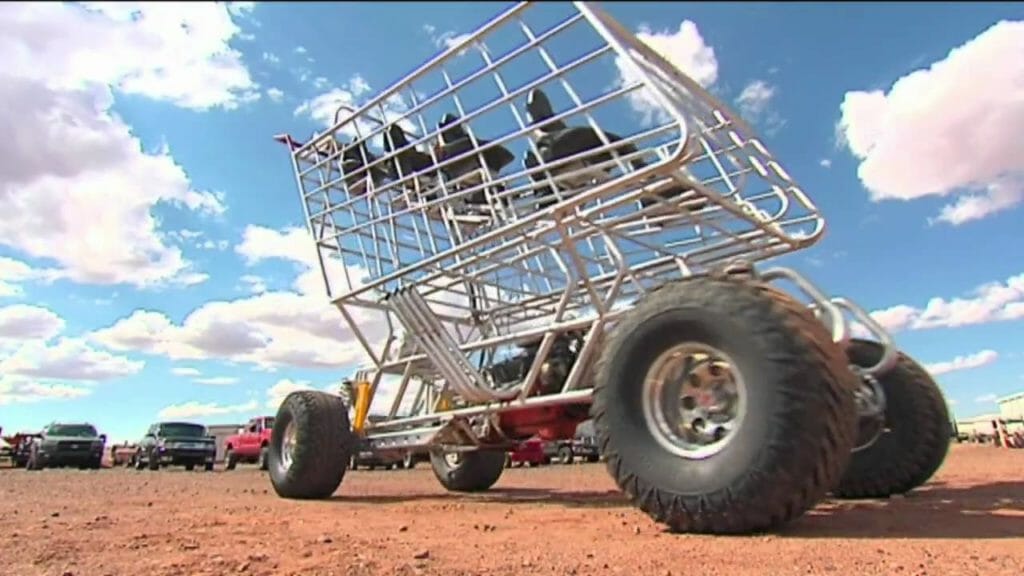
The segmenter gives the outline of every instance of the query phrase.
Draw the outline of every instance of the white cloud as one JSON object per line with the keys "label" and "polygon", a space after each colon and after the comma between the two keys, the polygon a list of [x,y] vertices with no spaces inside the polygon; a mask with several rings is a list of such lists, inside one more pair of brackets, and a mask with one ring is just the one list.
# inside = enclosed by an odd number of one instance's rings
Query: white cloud
{"label": "white cloud", "polygon": [[[335,116],[342,105],[358,108],[371,94],[372,88],[360,75],[353,75],[343,87],[335,87],[322,94],[301,103],[294,111],[295,116],[306,116],[324,127],[332,127],[335,122]],[[388,122],[396,122],[408,108],[400,96],[394,95],[384,101],[384,119]],[[360,119],[348,125],[339,132],[353,139],[358,134],[365,138],[378,125]],[[418,134],[420,131],[410,120],[401,120],[400,125],[410,134]],[[369,146],[379,149],[378,137],[370,141]],[[372,110],[375,117],[380,117],[380,110]]]}
{"label": "white cloud", "polygon": [[280,58],[276,55],[270,52],[262,52],[262,59],[267,62],[271,64],[276,64],[280,63]]}
{"label": "white cloud", "polygon": [[157,204],[173,205],[198,214],[220,214],[225,208],[215,193],[194,190],[184,170],[174,162],[166,146],[147,152],[125,123],[111,111],[114,91],[146,97],[189,109],[234,108],[259,96],[239,54],[228,43],[239,32],[227,7],[217,4],[197,4],[184,11],[174,4],[98,4],[27,3],[11,5],[0,12],[0,124],[9,136],[0,141],[0,205],[17,218],[0,218],[0,242],[29,256],[57,262],[63,276],[78,282],[148,286],[180,279],[192,284],[198,279],[179,249],[162,241],[152,210]]}
{"label": "white cloud", "polygon": [[195,401],[190,401],[165,407],[159,411],[158,417],[162,419],[175,419],[204,418],[236,414],[250,413],[258,409],[258,403],[254,400],[245,403],[226,405],[215,403],[203,403]]}
{"label": "white cloud", "polygon": [[57,279],[62,275],[58,271],[51,269],[34,269],[24,262],[10,258],[0,256],[0,298],[9,297],[17,297],[25,295],[21,283],[36,280],[41,280],[47,282]]}
{"label": "white cloud", "polygon": [[[718,62],[713,48],[706,44],[696,24],[689,20],[683,20],[675,32],[668,30],[656,32],[644,27],[637,32],[637,37],[704,88],[712,86],[718,79]],[[650,93],[645,89],[638,89],[629,95],[631,106],[642,115],[644,124],[666,121],[658,104]],[[618,57],[616,61],[622,85],[636,83],[640,78],[624,59]]]}
{"label": "white cloud", "polygon": [[46,341],[56,336],[63,331],[65,324],[64,320],[54,312],[46,308],[28,305],[12,305],[0,308],[0,340],[37,340]]}
{"label": "white cloud", "polygon": [[91,394],[91,387],[70,382],[91,383],[137,374],[144,368],[144,363],[93,348],[83,339],[63,337],[56,340],[65,327],[65,321],[49,309],[36,306],[15,305],[0,308],[0,405],[36,402],[51,399],[71,399]]}
{"label": "white cloud", "polygon": [[[166,356],[177,361],[216,358],[251,364],[269,371],[281,366],[316,368],[344,366],[364,359],[363,349],[355,340],[340,314],[326,299],[313,243],[303,229],[291,229],[281,232],[250,225],[236,250],[250,266],[271,259],[282,259],[296,264],[298,275],[293,285],[295,292],[275,291],[233,300],[207,302],[187,315],[179,325],[162,313],[140,309],[110,326],[90,334],[91,339],[117,351],[131,350]],[[367,330],[367,337],[373,342],[379,341],[387,329],[379,314],[357,309],[353,314]],[[337,279],[342,270],[339,262],[329,261],[328,272]]]}
{"label": "white cloud", "polygon": [[84,340],[72,338],[61,338],[51,345],[37,340],[27,342],[21,346],[11,355],[0,361],[0,373],[53,380],[71,380],[98,381],[133,375],[141,371],[144,366],[144,361],[134,361],[122,356],[117,356],[104,351],[94,349]]}
{"label": "white cloud", "polygon": [[820,160],[819,165],[825,168],[830,168],[832,165],[832,161],[829,159],[825,158]]}
{"label": "white cloud", "polygon": [[0,375],[0,405],[26,404],[50,400],[66,400],[84,397],[92,393],[92,389],[88,387],[71,385],[60,383],[47,383],[12,375]]}
{"label": "white cloud", "polygon": [[903,304],[872,312],[871,316],[889,331],[919,330],[943,327],[948,328],[1002,321],[1018,320],[1024,318],[1024,273],[1009,278],[1004,282],[993,282],[981,285],[973,290],[971,297],[958,297],[948,300],[941,297],[932,297],[923,308]]}
{"label": "white cloud", "polygon": [[240,380],[236,377],[222,377],[213,377],[197,378],[193,380],[195,383],[214,386],[224,386],[236,384]]}
{"label": "white cloud", "polygon": [[318,388],[309,381],[305,380],[293,380],[285,378],[280,380],[266,390],[266,396],[267,398],[265,408],[276,411],[285,398],[292,392],[307,390],[317,390],[335,393],[337,386],[330,385]]}
{"label": "white cloud", "polygon": [[938,376],[953,372],[978,368],[988,365],[996,361],[999,356],[997,352],[993,350],[988,349],[964,356],[957,356],[953,360],[940,362],[926,365],[924,368],[934,376]]}
{"label": "white cloud", "polygon": [[754,124],[762,125],[766,134],[772,135],[778,131],[785,123],[776,111],[771,108],[771,101],[775,97],[777,88],[762,80],[753,80],[745,86],[736,100],[739,109],[744,118]]}
{"label": "white cloud", "polygon": [[974,401],[977,403],[993,403],[997,400],[997,396],[994,394],[987,394],[975,398]]}
{"label": "white cloud", "polygon": [[268,288],[265,280],[259,276],[253,275],[244,275],[238,278],[244,285],[242,288],[251,293],[256,294],[267,292]]}
{"label": "white cloud", "polygon": [[200,376],[201,373],[198,369],[190,367],[176,367],[171,370],[172,374],[178,376],[187,377],[191,377]]}
{"label": "white cloud", "polygon": [[947,204],[935,219],[957,225],[1007,210],[1024,200],[1024,142],[1019,135],[1024,131],[1024,102],[1019,95],[1024,79],[1024,21],[1001,21],[950,52],[944,59],[897,79],[887,92],[879,90],[846,92],[837,129],[841,142],[861,161],[857,173],[873,200],[905,200],[962,193],[953,204]]}
{"label": "white cloud", "polygon": [[307,53],[307,49],[303,46],[299,45],[294,48],[294,52],[298,54],[303,54]]}
{"label": "white cloud", "polygon": [[280,89],[275,87],[271,87],[266,90],[266,93],[269,99],[274,102],[281,102],[284,96],[284,92]]}

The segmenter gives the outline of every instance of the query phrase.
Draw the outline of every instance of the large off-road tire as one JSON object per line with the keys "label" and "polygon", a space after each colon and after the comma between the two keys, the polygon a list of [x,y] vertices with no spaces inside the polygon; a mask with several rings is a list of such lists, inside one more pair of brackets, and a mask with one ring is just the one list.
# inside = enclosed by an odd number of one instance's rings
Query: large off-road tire
{"label": "large off-road tire", "polygon": [[[693,278],[667,285],[651,294],[614,327],[595,369],[595,393],[591,411],[602,454],[615,481],[637,507],[675,532],[744,533],[773,529],[803,514],[836,486],[846,466],[857,434],[853,392],[858,384],[840,348],[822,324],[801,303],[759,281]],[[648,371],[688,358],[692,361],[667,374],[660,390]],[[699,414],[702,409],[709,415],[690,420],[690,444],[684,443],[678,421],[682,414]],[[733,412],[731,432],[715,421],[726,410]],[[695,445],[694,433],[709,429],[704,447]],[[713,393],[693,392],[696,382],[707,381]],[[693,366],[702,363],[702,373]]]}
{"label": "large off-road tire", "polygon": [[[849,466],[833,494],[845,498],[876,498],[905,493],[926,483],[944,462],[950,443],[950,429],[948,407],[940,389],[925,369],[901,352],[896,365],[888,372],[877,378],[885,398],[885,429],[873,443],[853,453]],[[883,347],[875,341],[852,340],[847,351],[851,364],[866,367],[875,364],[883,354]]]}
{"label": "large off-road tire", "polygon": [[295,499],[320,499],[330,497],[340,485],[358,442],[351,429],[346,405],[340,397],[317,391],[304,390],[290,393],[279,407],[272,432],[267,461],[270,479],[276,493],[281,497]]}
{"label": "large off-road tire", "polygon": [[158,456],[157,451],[155,448],[150,450],[147,460],[147,466],[148,470],[153,471],[159,471],[160,467],[159,454]]}
{"label": "large off-road tire", "polygon": [[476,451],[446,454],[438,451],[431,451],[430,460],[433,472],[442,485],[449,491],[462,492],[474,492],[486,490],[495,484],[504,470],[505,452],[494,450],[480,450]]}

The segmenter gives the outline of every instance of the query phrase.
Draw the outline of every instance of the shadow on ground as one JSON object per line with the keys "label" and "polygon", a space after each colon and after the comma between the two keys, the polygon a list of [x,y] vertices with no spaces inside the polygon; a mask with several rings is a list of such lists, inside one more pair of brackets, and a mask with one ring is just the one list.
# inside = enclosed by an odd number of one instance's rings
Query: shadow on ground
{"label": "shadow on ground", "polygon": [[[827,500],[800,519],[776,532],[778,536],[789,538],[836,538],[869,539],[907,538],[922,539],[991,539],[1024,537],[1024,482],[1003,482],[963,487],[951,487],[939,482],[923,487],[903,497],[865,500]],[[626,497],[618,491],[553,491],[531,488],[500,488],[475,494],[337,495],[330,500],[339,503],[385,504],[418,501],[454,502],[465,504],[541,505],[591,509],[633,509]]]}

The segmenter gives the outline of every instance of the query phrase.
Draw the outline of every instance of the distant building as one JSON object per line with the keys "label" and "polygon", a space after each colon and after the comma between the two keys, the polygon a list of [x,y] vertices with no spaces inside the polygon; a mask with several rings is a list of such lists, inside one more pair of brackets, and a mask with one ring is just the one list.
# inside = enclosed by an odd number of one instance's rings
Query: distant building
{"label": "distant building", "polygon": [[215,461],[219,463],[223,461],[225,456],[225,442],[228,437],[237,433],[239,429],[244,425],[240,424],[222,424],[220,425],[213,425],[207,426],[208,433],[215,438],[216,448],[216,452]]}
{"label": "distant building", "polygon": [[991,413],[974,417],[957,420],[956,425],[958,433],[970,437],[979,436],[984,437],[991,436],[993,432],[992,422],[1001,416],[995,413]]}
{"label": "distant building", "polygon": [[1000,411],[1000,416],[1006,423],[1008,432],[1024,431],[1024,392],[1020,392],[996,400]]}

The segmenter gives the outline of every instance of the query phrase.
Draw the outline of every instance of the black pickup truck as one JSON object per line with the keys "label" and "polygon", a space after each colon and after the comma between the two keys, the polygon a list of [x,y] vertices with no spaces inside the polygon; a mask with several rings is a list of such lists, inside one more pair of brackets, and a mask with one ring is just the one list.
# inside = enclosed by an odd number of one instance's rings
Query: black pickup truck
{"label": "black pickup truck", "polygon": [[67,423],[53,422],[45,427],[28,445],[28,457],[25,469],[32,471],[55,467],[76,466],[83,469],[101,469],[103,451],[107,436],[98,433],[95,427],[88,423]]}
{"label": "black pickup truck", "polygon": [[191,471],[197,466],[203,466],[206,471],[213,471],[216,452],[215,439],[208,434],[206,427],[200,424],[184,422],[161,422],[152,424],[139,444],[133,460],[136,469],[158,470],[162,467],[171,466],[184,466],[186,470]]}

